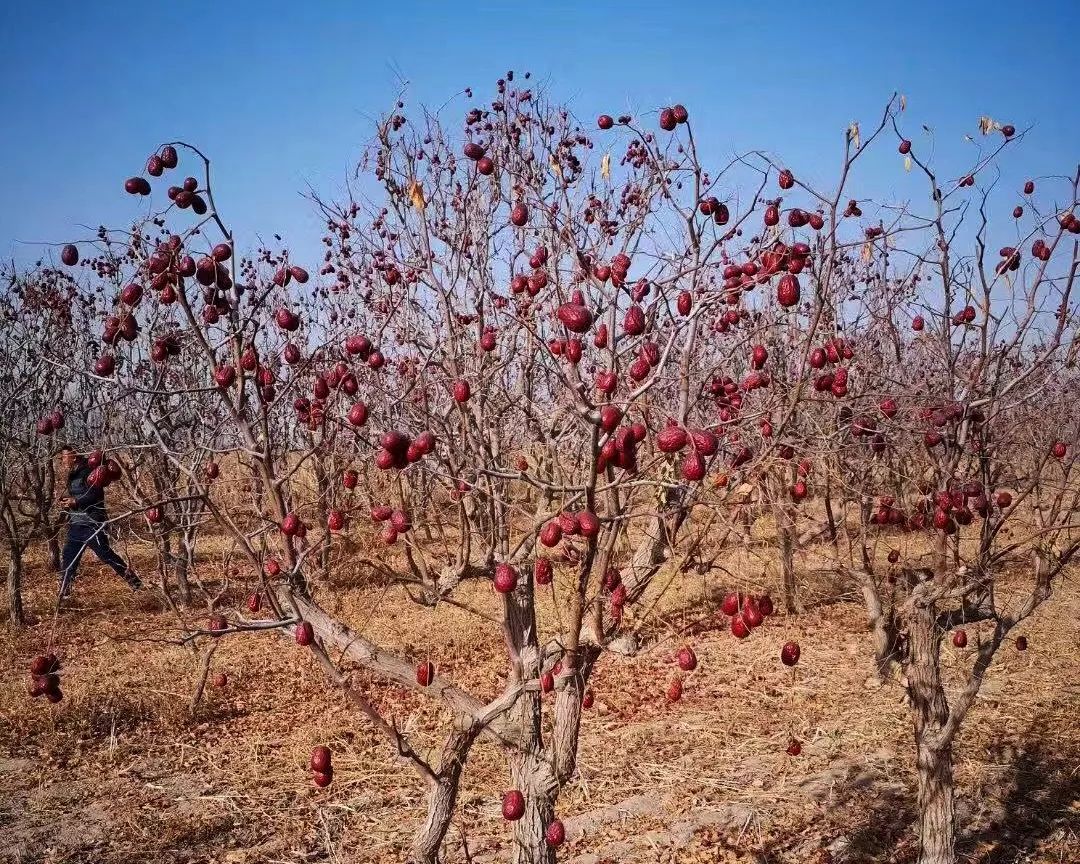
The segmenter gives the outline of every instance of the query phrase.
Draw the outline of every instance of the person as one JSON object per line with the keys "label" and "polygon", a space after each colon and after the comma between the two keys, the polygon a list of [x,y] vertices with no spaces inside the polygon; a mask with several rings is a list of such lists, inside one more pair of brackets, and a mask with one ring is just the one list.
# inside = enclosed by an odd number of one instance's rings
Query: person
{"label": "person", "polygon": [[111,567],[135,591],[142,589],[141,580],[128,564],[111,548],[106,528],[107,519],[103,488],[92,485],[89,478],[92,470],[86,458],[76,453],[74,447],[66,446],[61,449],[62,468],[67,474],[67,495],[60,500],[60,506],[67,510],[69,516],[67,538],[62,555],[59,597],[60,602],[70,597],[79,563],[85,550],[89,547],[101,561]]}

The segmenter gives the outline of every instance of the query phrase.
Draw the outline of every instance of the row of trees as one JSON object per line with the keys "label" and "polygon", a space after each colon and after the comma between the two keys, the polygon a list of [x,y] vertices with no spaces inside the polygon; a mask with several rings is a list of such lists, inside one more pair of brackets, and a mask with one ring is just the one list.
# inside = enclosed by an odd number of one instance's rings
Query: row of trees
{"label": "row of trees", "polygon": [[[1075,553],[1076,354],[1077,176],[1040,179],[1017,191],[1013,228],[991,228],[990,179],[998,155],[1024,136],[992,123],[967,175],[944,179],[902,133],[903,101],[893,98],[872,130],[846,129],[842,170],[831,187],[819,187],[765,153],[747,153],[715,171],[704,168],[685,108],[586,123],[509,73],[488,105],[469,106],[462,124],[399,106],[380,123],[343,200],[314,200],[326,220],[323,262],[299,262],[282,246],[239,258],[226,214],[214,202],[210,160],[186,143],[161,146],[127,192],[155,196],[147,218],[61,250],[61,263],[14,275],[4,299],[3,500],[12,617],[20,616],[18,563],[28,538],[52,531],[50,444],[66,434],[104,450],[98,481],[122,483],[138,535],[157,547],[161,578],[184,622],[192,603],[207,600],[214,615],[184,633],[205,641],[273,628],[293,633],[349,701],[417,771],[430,794],[409,860],[437,861],[471,749],[484,740],[506,753],[510,790],[504,800],[516,862],[552,862],[562,837],[558,794],[572,778],[592,670],[602,651],[638,651],[625,614],[696,566],[706,568],[731,546],[769,539],[788,615],[799,612],[795,551],[815,543],[865,596],[877,671],[885,679],[898,663],[911,696],[917,753],[922,864],[954,861],[952,744],[995,654],[1015,626],[1038,609]],[[505,689],[489,702],[464,691],[427,662],[400,656],[326,611],[350,532],[377,532],[392,554],[364,563],[418,604],[469,608],[509,666]],[[352,677],[357,668],[386,685],[412,688],[452,708],[454,719],[435,758],[423,758]],[[870,147],[893,147],[925,180],[928,206],[874,204],[851,191],[863,156]],[[200,529],[222,530],[259,581],[247,600],[217,583],[190,585]],[[968,626],[978,631],[966,679],[950,704],[940,663],[941,644]],[[733,639],[748,636],[771,604],[744,591],[724,600]],[[490,581],[499,611],[471,607],[460,588]],[[554,592],[558,626],[540,628],[536,610],[540,593]],[[1016,236],[998,255],[989,243],[1005,229]],[[168,184],[181,159],[194,176]]]}

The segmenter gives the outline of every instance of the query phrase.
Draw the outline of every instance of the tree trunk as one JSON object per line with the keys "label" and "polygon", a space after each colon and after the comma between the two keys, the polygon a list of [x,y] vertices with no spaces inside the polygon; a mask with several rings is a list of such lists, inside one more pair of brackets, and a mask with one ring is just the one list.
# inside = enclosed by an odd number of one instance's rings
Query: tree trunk
{"label": "tree trunk", "polygon": [[920,864],[953,864],[956,860],[954,848],[955,842],[954,788],[952,768],[952,749],[950,744],[939,746],[918,744],[918,787]]}
{"label": "tree trunk", "polygon": [[774,507],[774,515],[780,550],[780,563],[782,575],[785,609],[788,615],[796,615],[798,611],[796,596],[797,591],[796,587],[794,561],[795,533],[794,513],[789,505],[778,501]]}
{"label": "tree trunk", "polygon": [[522,758],[515,758],[511,765],[511,776],[514,788],[520,790],[525,798],[525,811],[522,818],[513,823],[514,846],[510,860],[512,864],[556,864],[555,851],[546,843],[545,834],[548,826],[554,818],[554,804],[558,794],[558,786],[547,764],[535,754]]}
{"label": "tree trunk", "polygon": [[196,682],[189,705],[189,713],[194,716],[204,693],[210,671],[212,659],[220,643],[214,642],[205,648],[202,657]]}
{"label": "tree trunk", "polygon": [[188,579],[189,557],[187,553],[187,545],[185,541],[179,554],[173,557],[173,575],[176,581],[178,592],[182,603],[186,606],[190,604],[191,595],[190,591],[190,587]]}
{"label": "tree trunk", "polygon": [[[519,864],[552,864],[555,858],[542,839],[553,814],[559,787],[543,753],[538,690],[527,690],[514,700],[508,718],[497,712],[470,730],[476,736],[486,733],[516,750],[510,766],[513,781],[526,797],[526,814],[515,826],[515,850],[511,859]],[[283,586],[275,588],[273,600],[288,615],[295,611],[311,624],[324,650],[340,652],[341,659],[362,665],[383,677],[402,682],[413,679],[413,665],[378,648],[329,615],[310,599]],[[455,746],[453,735],[443,752],[443,762],[429,796],[427,819],[415,838],[409,860],[410,864],[432,864],[448,827],[457,796],[457,787],[468,750]],[[536,627],[529,581],[508,597],[506,634],[517,665],[528,676],[539,667],[540,653],[536,641]],[[448,705],[475,720],[485,706],[438,677],[431,688]]]}
{"label": "tree trunk", "polygon": [[895,632],[891,615],[885,615],[880,592],[871,568],[864,565],[862,572],[862,588],[868,619],[868,627],[871,631],[874,648],[875,669],[878,679],[883,682],[887,679],[894,656]]}
{"label": "tree trunk", "polygon": [[462,775],[468,754],[479,730],[465,718],[457,719],[457,726],[444,745],[439,772],[429,789],[427,817],[415,836],[407,864],[438,864],[440,849],[452,819]]}
{"label": "tree trunk", "polygon": [[61,551],[56,531],[50,529],[50,535],[47,542],[47,546],[50,569],[55,572],[59,572],[61,568]]}
{"label": "tree trunk", "polygon": [[9,547],[9,556],[10,556],[7,581],[9,608],[9,616],[12,623],[18,625],[23,625],[25,621],[22,598],[22,582],[23,566],[21,550],[17,544],[11,543]]}
{"label": "tree trunk", "polygon": [[908,668],[909,687],[915,713],[915,734],[917,750],[920,864],[955,864],[955,819],[951,740],[943,734],[949,715],[949,708],[940,678],[940,655],[941,633],[936,626],[936,609],[933,603],[919,604],[917,595],[921,586],[917,586],[913,594],[914,605],[910,618],[910,660]]}
{"label": "tree trunk", "polygon": [[[523,794],[525,801],[524,815],[512,824],[514,843],[510,861],[514,864],[554,864],[554,850],[549,849],[544,838],[546,830],[554,815],[554,803],[560,790],[544,752],[540,690],[526,690],[516,701],[510,713],[520,732],[521,749],[510,757],[511,786]],[[522,680],[539,678],[543,660],[538,640],[532,581],[526,580],[516,590],[505,597],[504,617],[506,635],[515,673]],[[571,696],[577,692],[577,651],[571,644],[564,655],[565,673],[560,676],[569,687]],[[580,622],[580,614],[571,614],[571,619]]]}
{"label": "tree trunk", "polygon": [[439,864],[439,851],[453,815],[460,776],[456,779],[441,777],[430,787],[428,798],[428,812],[425,820],[415,836],[410,854],[407,860],[408,864]]}
{"label": "tree trunk", "polygon": [[826,516],[828,532],[831,541],[838,550],[838,534],[837,525],[832,505],[831,482],[827,477],[824,499],[824,505]]}
{"label": "tree trunk", "polygon": [[169,530],[167,528],[158,542],[158,573],[160,588],[163,594],[167,597],[169,596],[169,573],[175,564]]}
{"label": "tree trunk", "polygon": [[[176,579],[178,591],[182,601],[185,605],[189,605],[191,601],[191,592],[189,578],[195,566],[195,551],[197,528],[187,523],[179,528],[179,550],[174,562],[174,578]],[[190,514],[185,514],[185,521],[193,518]]]}

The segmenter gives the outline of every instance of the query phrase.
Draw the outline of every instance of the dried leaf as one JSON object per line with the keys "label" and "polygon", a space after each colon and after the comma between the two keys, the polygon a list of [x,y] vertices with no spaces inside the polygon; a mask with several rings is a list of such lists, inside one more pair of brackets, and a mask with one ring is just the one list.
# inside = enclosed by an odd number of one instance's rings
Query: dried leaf
{"label": "dried leaf", "polygon": [[549,165],[551,169],[555,175],[561,178],[562,174],[561,167],[555,158],[549,155]]}
{"label": "dried leaf", "polygon": [[409,184],[408,193],[412,204],[418,211],[423,211],[426,205],[422,185],[418,180],[414,180]]}
{"label": "dried leaf", "polygon": [[863,243],[861,251],[861,257],[863,261],[868,263],[872,259],[873,249],[872,244],[868,241]]}
{"label": "dried leaf", "polygon": [[980,117],[979,124],[980,131],[984,135],[988,134],[995,129],[998,124],[990,117],[985,115]]}
{"label": "dried leaf", "polygon": [[899,106],[901,111],[904,111],[906,108],[906,97],[902,94],[900,94],[899,99]]}
{"label": "dried leaf", "polygon": [[904,165],[905,171],[910,171],[912,167],[912,160],[909,154],[908,156],[905,156]]}
{"label": "dried leaf", "polygon": [[849,130],[849,137],[857,150],[860,146],[860,140],[859,125],[857,121],[851,123]]}
{"label": "dried leaf", "polygon": [[607,153],[602,157],[601,164],[601,175],[605,180],[610,179],[611,169],[611,157],[609,153]]}

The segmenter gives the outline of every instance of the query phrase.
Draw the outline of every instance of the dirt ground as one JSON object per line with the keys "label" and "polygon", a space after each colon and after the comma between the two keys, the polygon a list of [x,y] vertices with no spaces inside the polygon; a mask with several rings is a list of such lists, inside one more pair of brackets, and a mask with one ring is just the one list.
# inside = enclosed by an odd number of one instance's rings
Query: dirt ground
{"label": "dirt ground", "polygon": [[[70,610],[53,616],[54,575],[35,559],[27,581],[27,607],[37,621],[23,630],[0,624],[0,862],[399,862],[423,811],[422,781],[325,682],[309,653],[275,634],[220,639],[211,670],[228,676],[225,687],[209,687],[193,716],[188,708],[199,671],[199,655],[175,643],[177,620],[149,592],[136,596],[109,571],[87,560]],[[815,577],[799,586],[806,613],[791,619],[779,612],[743,642],[703,614],[727,587],[720,572],[697,577],[667,597],[648,628],[656,647],[633,659],[604,656],[594,682],[596,707],[586,712],[577,775],[558,803],[570,837],[559,860],[585,864],[653,862],[909,862],[914,860],[912,732],[900,685],[872,682],[869,639],[859,598]],[[1073,575],[1023,628],[1030,650],[1001,649],[958,743],[956,764],[963,861],[996,864],[1080,861],[1080,591]],[[321,601],[367,636],[438,663],[440,671],[483,698],[501,686],[503,650],[491,651],[493,634],[456,609],[417,609],[386,588],[364,587],[365,573],[345,570]],[[496,749],[480,744],[469,764],[447,850],[447,861],[505,861],[509,835],[498,808],[508,769]],[[420,747],[433,745],[450,716],[407,691],[383,687],[370,691]],[[27,696],[29,660],[52,644],[62,658],[64,700],[56,706]],[[674,650],[685,640],[694,645],[700,661],[676,706],[664,700]],[[335,780],[326,790],[314,789],[305,765],[310,748],[320,742],[334,748]],[[953,679],[971,659],[979,627],[969,627],[969,649],[944,648]],[[777,661],[781,644],[798,638],[803,656],[794,674]],[[224,570],[212,543],[201,568],[207,581]],[[476,587],[472,602],[490,604],[489,590]],[[785,753],[792,736],[804,745],[796,758]],[[238,598],[245,592],[241,573],[229,588]]]}

